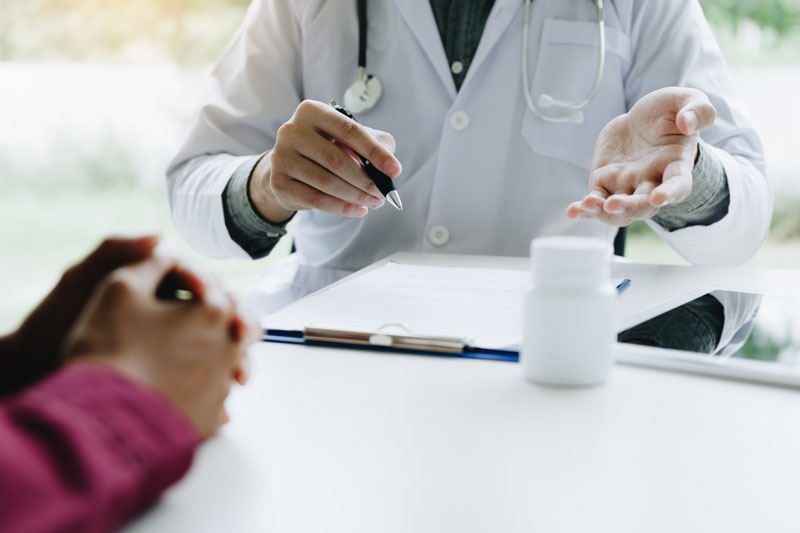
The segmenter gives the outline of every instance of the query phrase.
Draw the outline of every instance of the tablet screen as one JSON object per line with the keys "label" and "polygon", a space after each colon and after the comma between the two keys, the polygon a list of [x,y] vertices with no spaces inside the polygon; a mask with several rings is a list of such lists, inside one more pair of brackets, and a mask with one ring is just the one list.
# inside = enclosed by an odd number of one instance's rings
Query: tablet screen
{"label": "tablet screen", "polygon": [[764,361],[796,367],[800,367],[800,299],[791,297],[768,295],[759,295],[760,300],[752,318],[751,325],[743,340],[731,357]]}

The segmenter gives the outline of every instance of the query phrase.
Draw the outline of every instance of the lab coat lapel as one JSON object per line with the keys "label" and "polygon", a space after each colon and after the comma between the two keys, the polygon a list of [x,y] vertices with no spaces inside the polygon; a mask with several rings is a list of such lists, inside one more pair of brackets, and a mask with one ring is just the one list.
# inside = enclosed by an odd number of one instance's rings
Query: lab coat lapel
{"label": "lab coat lapel", "polygon": [[483,31],[479,46],[471,63],[466,77],[463,83],[464,86],[468,84],[471,78],[475,76],[480,67],[482,62],[487,58],[494,47],[508,29],[509,25],[514,21],[518,22],[522,25],[521,11],[525,3],[520,0],[496,0]]}
{"label": "lab coat lapel", "polygon": [[455,98],[456,92],[455,85],[451,75],[448,62],[432,10],[428,1],[412,0],[394,0],[405,21],[418,41],[451,97]]}

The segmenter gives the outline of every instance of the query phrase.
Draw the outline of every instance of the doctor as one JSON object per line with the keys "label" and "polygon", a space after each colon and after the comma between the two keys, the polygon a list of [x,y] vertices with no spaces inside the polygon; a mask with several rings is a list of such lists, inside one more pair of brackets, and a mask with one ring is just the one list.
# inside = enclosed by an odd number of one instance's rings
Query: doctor
{"label": "doctor", "polygon": [[[422,0],[254,0],[240,29],[211,76],[205,99],[167,173],[174,223],[193,246],[211,256],[263,257],[270,252],[291,219],[298,253],[267,271],[256,300],[264,312],[319,288],[397,250],[524,256],[533,237],[556,234],[587,235],[612,240],[618,227],[643,218],[676,251],[693,263],[739,264],[751,257],[765,241],[773,205],[758,137],[746,121],[722,57],[696,0],[472,0],[468,1]],[[391,208],[348,152],[347,146],[392,176],[403,202],[403,212]],[[355,110],[360,126],[324,103],[334,98]],[[733,335],[736,320],[726,320],[720,345]]]}

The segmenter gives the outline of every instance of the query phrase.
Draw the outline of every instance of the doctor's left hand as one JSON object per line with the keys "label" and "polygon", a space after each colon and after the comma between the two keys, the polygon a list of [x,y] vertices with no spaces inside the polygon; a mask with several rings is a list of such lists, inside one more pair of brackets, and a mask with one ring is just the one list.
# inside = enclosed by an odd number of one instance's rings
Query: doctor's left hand
{"label": "doctor's left hand", "polygon": [[679,202],[689,196],[692,190],[692,172],[698,153],[699,132],[711,126],[716,119],[716,111],[704,93],[695,89],[671,87],[655,91],[640,99],[629,112],[614,119],[601,131],[596,144],[589,184],[591,189],[586,197],[569,205],[566,212],[569,218],[595,218],[614,226],[626,226],[634,220],[651,218],[665,205]]}

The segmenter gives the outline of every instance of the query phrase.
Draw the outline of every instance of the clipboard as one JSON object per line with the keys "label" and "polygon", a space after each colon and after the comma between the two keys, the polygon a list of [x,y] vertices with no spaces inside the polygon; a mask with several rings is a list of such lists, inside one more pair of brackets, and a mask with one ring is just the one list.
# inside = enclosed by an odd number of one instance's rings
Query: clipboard
{"label": "clipboard", "polygon": [[[361,285],[361,292],[356,291],[352,284],[368,278],[356,275],[295,302],[293,310],[279,312],[263,320],[264,333],[262,340],[267,342],[324,347],[356,349],[380,352],[517,362],[519,357],[520,330],[513,328],[515,337],[512,341],[503,335],[500,343],[491,326],[484,325],[484,319],[480,317],[480,325],[473,320],[465,329],[450,329],[446,335],[430,334],[436,331],[417,323],[418,329],[403,320],[394,322],[372,321],[372,316],[359,320],[336,324],[336,319],[332,317],[332,292],[355,308],[359,303],[359,293],[361,299],[371,299],[382,290],[380,285]],[[485,274],[484,281],[494,275],[504,279],[495,286],[481,287],[484,297],[496,288],[501,294],[501,305],[493,310],[503,312],[506,319],[501,325],[514,321],[520,316],[517,304],[521,304],[521,288],[516,282],[508,283],[509,271],[497,271],[483,270],[477,274]],[[458,277],[458,269],[439,269],[419,273],[437,278],[434,282],[445,283],[444,278]],[[396,274],[411,276],[416,272],[402,269],[419,268],[407,265],[403,266],[390,263],[383,268],[393,268]],[[412,301],[412,309],[436,304],[423,299]],[[619,294],[632,283],[628,278],[616,285]],[[510,292],[520,300],[513,304],[507,300]],[[326,305],[327,312],[318,313],[318,307]],[[443,304],[452,308],[452,300]],[[383,296],[394,294],[387,290]],[[376,269],[371,275],[380,275]],[[378,280],[385,283],[387,277]],[[411,316],[406,315],[406,319],[413,320]],[[287,322],[285,314],[291,317]],[[472,340],[474,334],[479,340]],[[463,335],[468,330],[470,335]]]}

